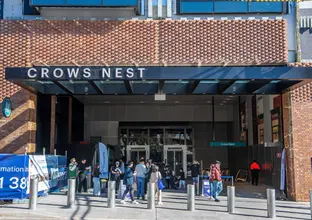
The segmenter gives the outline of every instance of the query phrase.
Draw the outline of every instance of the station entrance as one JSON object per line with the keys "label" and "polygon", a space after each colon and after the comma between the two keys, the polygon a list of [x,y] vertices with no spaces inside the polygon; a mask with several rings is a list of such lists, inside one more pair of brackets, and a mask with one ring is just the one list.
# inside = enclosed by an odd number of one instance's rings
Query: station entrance
{"label": "station entrance", "polygon": [[259,160],[262,171],[261,177],[266,184],[278,188],[280,184],[281,160],[283,145],[283,102],[281,96],[284,91],[306,79],[309,73],[305,68],[279,67],[91,67],[37,67],[35,68],[8,68],[6,74],[7,79],[32,92],[37,94],[37,152],[48,145],[51,150],[57,149],[58,152],[64,152],[68,143],[82,143],[102,142],[110,146],[111,160],[120,159],[126,161],[144,159],[149,159],[158,164],[164,164],[177,173],[182,168],[188,176],[191,176],[190,167],[194,160],[200,161],[202,170],[206,170],[216,160],[221,161],[223,170],[229,170],[229,174],[235,177],[239,170],[248,170],[253,159]]}

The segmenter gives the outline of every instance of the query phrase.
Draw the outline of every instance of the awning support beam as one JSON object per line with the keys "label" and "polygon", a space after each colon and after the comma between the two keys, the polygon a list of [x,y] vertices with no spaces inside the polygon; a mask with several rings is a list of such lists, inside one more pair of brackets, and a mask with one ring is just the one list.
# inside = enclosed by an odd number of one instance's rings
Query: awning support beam
{"label": "awning support beam", "polygon": [[128,94],[133,94],[133,91],[132,86],[129,80],[124,80],[124,83],[127,90]]}
{"label": "awning support beam", "polygon": [[105,94],[103,92],[96,84],[93,80],[88,80],[88,82],[97,93],[103,95],[101,94]]}
{"label": "awning support beam", "polygon": [[53,83],[67,93],[71,95],[73,95],[74,92],[69,89],[65,86],[63,85],[59,82],[55,80],[52,80]]}
{"label": "awning support beam", "polygon": [[192,94],[196,89],[200,82],[200,80],[194,80],[192,84],[191,83],[189,93]]}
{"label": "awning support beam", "polygon": [[218,85],[217,92],[218,94],[222,94],[231,86],[235,83],[235,80],[231,80],[226,84],[221,86],[220,81]]}

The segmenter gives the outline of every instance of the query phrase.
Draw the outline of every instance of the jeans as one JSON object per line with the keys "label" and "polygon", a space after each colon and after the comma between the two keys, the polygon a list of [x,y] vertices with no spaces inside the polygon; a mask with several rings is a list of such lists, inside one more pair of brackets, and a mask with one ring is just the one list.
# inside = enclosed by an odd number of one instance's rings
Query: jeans
{"label": "jeans", "polygon": [[144,188],[145,182],[145,178],[141,177],[137,177],[137,197],[141,197],[139,196],[144,197],[145,195]]}
{"label": "jeans", "polygon": [[131,200],[134,201],[132,192],[133,190],[132,185],[126,185],[126,189],[123,194],[122,199],[123,200],[124,200],[128,192],[129,192]]}
{"label": "jeans", "polygon": [[100,183],[100,178],[98,177],[93,177],[93,195],[98,196],[100,196],[101,192]]}
{"label": "jeans", "polygon": [[215,199],[217,199],[217,196],[219,196],[223,189],[223,185],[222,181],[218,182],[219,181],[214,181],[210,184],[211,190],[210,188],[211,192],[211,196]]}

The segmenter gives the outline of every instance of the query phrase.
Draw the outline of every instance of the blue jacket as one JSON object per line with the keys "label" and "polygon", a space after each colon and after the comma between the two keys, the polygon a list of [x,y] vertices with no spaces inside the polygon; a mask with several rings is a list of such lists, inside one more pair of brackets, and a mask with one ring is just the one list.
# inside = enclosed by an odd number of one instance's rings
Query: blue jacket
{"label": "blue jacket", "polygon": [[134,181],[134,177],[132,169],[129,167],[128,166],[125,170],[124,179],[124,185],[133,185]]}

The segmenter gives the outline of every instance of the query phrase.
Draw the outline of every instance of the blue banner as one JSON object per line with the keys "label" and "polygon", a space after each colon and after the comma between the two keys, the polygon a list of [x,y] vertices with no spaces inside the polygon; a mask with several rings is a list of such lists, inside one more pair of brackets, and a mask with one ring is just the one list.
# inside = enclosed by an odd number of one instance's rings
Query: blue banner
{"label": "blue banner", "polygon": [[0,199],[6,200],[15,199],[23,199],[27,197],[28,175],[29,161],[29,157],[26,155],[1,154],[0,154]]}
{"label": "blue banner", "polygon": [[100,173],[100,178],[108,179],[108,153],[107,148],[103,143],[99,143],[99,147],[100,161],[100,169],[101,175]]}
{"label": "blue banner", "polygon": [[67,187],[67,157],[63,156],[58,156],[58,177],[57,188],[60,189],[65,187],[66,185]]}

